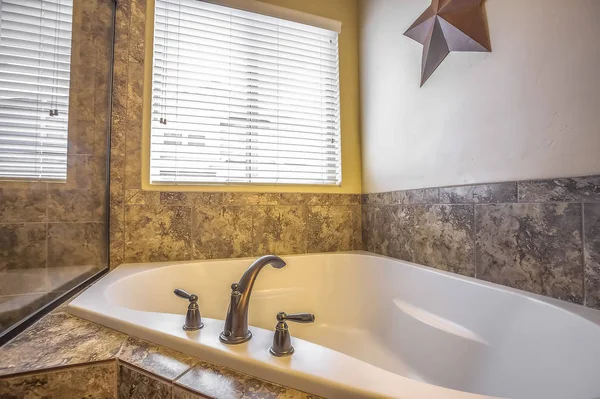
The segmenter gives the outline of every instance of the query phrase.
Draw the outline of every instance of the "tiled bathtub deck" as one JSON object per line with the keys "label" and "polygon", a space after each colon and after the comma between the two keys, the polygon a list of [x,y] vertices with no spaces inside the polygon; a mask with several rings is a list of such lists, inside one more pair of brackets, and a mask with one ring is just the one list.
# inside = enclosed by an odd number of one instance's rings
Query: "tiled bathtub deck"
{"label": "tiled bathtub deck", "polygon": [[318,397],[252,377],[226,368],[207,363],[201,360],[121,333],[73,316],[64,312],[64,308],[60,308],[38,322],[28,330],[0,349],[0,399],[40,397],[51,399],[63,399],[89,397],[100,399],[140,399],[144,398],[163,399],[192,399],[207,398],[230,399],[260,398],[269,399],[306,399]]}

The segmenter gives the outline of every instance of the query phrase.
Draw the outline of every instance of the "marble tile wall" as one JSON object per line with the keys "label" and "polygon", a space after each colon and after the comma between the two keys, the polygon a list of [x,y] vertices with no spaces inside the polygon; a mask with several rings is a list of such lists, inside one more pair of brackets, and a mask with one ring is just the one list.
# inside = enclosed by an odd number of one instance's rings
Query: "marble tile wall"
{"label": "marble tile wall", "polygon": [[0,181],[0,333],[13,323],[41,307],[91,274],[90,268],[99,270],[107,266],[106,176],[109,118],[109,86],[112,45],[112,3],[106,0],[82,0],[74,2],[71,59],[70,101],[68,143],[68,167],[66,183],[37,183]]}
{"label": "marble tile wall", "polygon": [[369,251],[508,286],[600,309],[600,176],[583,177],[436,188],[368,194],[363,194],[362,222],[364,248]]}
{"label": "marble tile wall", "polygon": [[146,0],[124,0],[118,2],[116,28],[110,176],[110,263],[112,268],[124,262],[134,262],[223,258],[256,256],[268,253],[287,254],[362,249],[360,195],[302,194],[203,192],[165,192],[141,190],[142,106],[144,79]]}

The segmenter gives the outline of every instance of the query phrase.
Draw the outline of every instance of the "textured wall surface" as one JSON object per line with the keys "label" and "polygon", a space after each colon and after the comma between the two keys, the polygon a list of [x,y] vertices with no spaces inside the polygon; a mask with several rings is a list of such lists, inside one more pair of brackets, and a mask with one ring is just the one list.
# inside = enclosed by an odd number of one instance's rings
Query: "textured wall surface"
{"label": "textured wall surface", "polygon": [[600,309],[600,176],[577,178],[516,182],[363,194],[363,239],[366,250],[460,274]]}
{"label": "textured wall surface", "polygon": [[488,0],[484,1],[492,47],[492,53],[451,52],[423,87],[419,88],[422,45],[402,35],[430,4],[431,0],[361,0],[360,29],[361,136],[363,167],[363,192],[368,193],[469,184],[591,175],[600,173],[600,79],[596,76],[600,59],[600,28],[596,16],[600,11],[600,2],[596,0]]}
{"label": "textured wall surface", "polygon": [[109,84],[112,38],[112,6],[109,0],[83,0],[74,2],[71,59],[67,183],[35,183],[0,181],[0,332],[25,316],[41,307],[84,278],[107,265],[106,220],[106,162],[108,143]]}
{"label": "textured wall surface", "polygon": [[146,0],[122,0],[117,7],[111,149],[110,238],[110,262],[112,268],[124,262],[134,262],[203,259],[257,256],[268,253],[285,254],[362,249],[360,195],[350,194],[191,192],[142,191],[142,128],[144,81],[146,6]]}

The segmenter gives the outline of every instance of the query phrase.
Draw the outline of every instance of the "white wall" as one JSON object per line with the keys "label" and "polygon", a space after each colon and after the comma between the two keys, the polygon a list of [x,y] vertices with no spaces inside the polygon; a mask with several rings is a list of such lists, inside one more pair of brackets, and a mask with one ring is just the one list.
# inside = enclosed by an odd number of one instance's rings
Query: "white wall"
{"label": "white wall", "polygon": [[429,4],[431,0],[363,0],[361,6],[361,77],[363,189],[366,193],[405,189],[538,178],[563,177],[600,173],[600,0],[487,0],[486,7],[493,53],[451,53],[425,84],[423,88],[419,88],[422,45],[402,35]]}

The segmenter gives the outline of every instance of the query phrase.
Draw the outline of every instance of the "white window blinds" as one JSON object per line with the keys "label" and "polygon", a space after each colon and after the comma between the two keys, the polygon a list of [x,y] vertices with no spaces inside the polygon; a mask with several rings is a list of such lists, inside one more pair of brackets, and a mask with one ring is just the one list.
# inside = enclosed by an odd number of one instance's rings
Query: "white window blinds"
{"label": "white window blinds", "polygon": [[69,95],[70,57],[72,17],[72,0],[0,0],[0,179],[65,181],[67,169],[67,134]]}
{"label": "white window blinds", "polygon": [[338,33],[311,26],[195,0],[155,0],[155,16],[152,102],[150,183],[257,184],[341,184],[341,174],[338,51]]}

